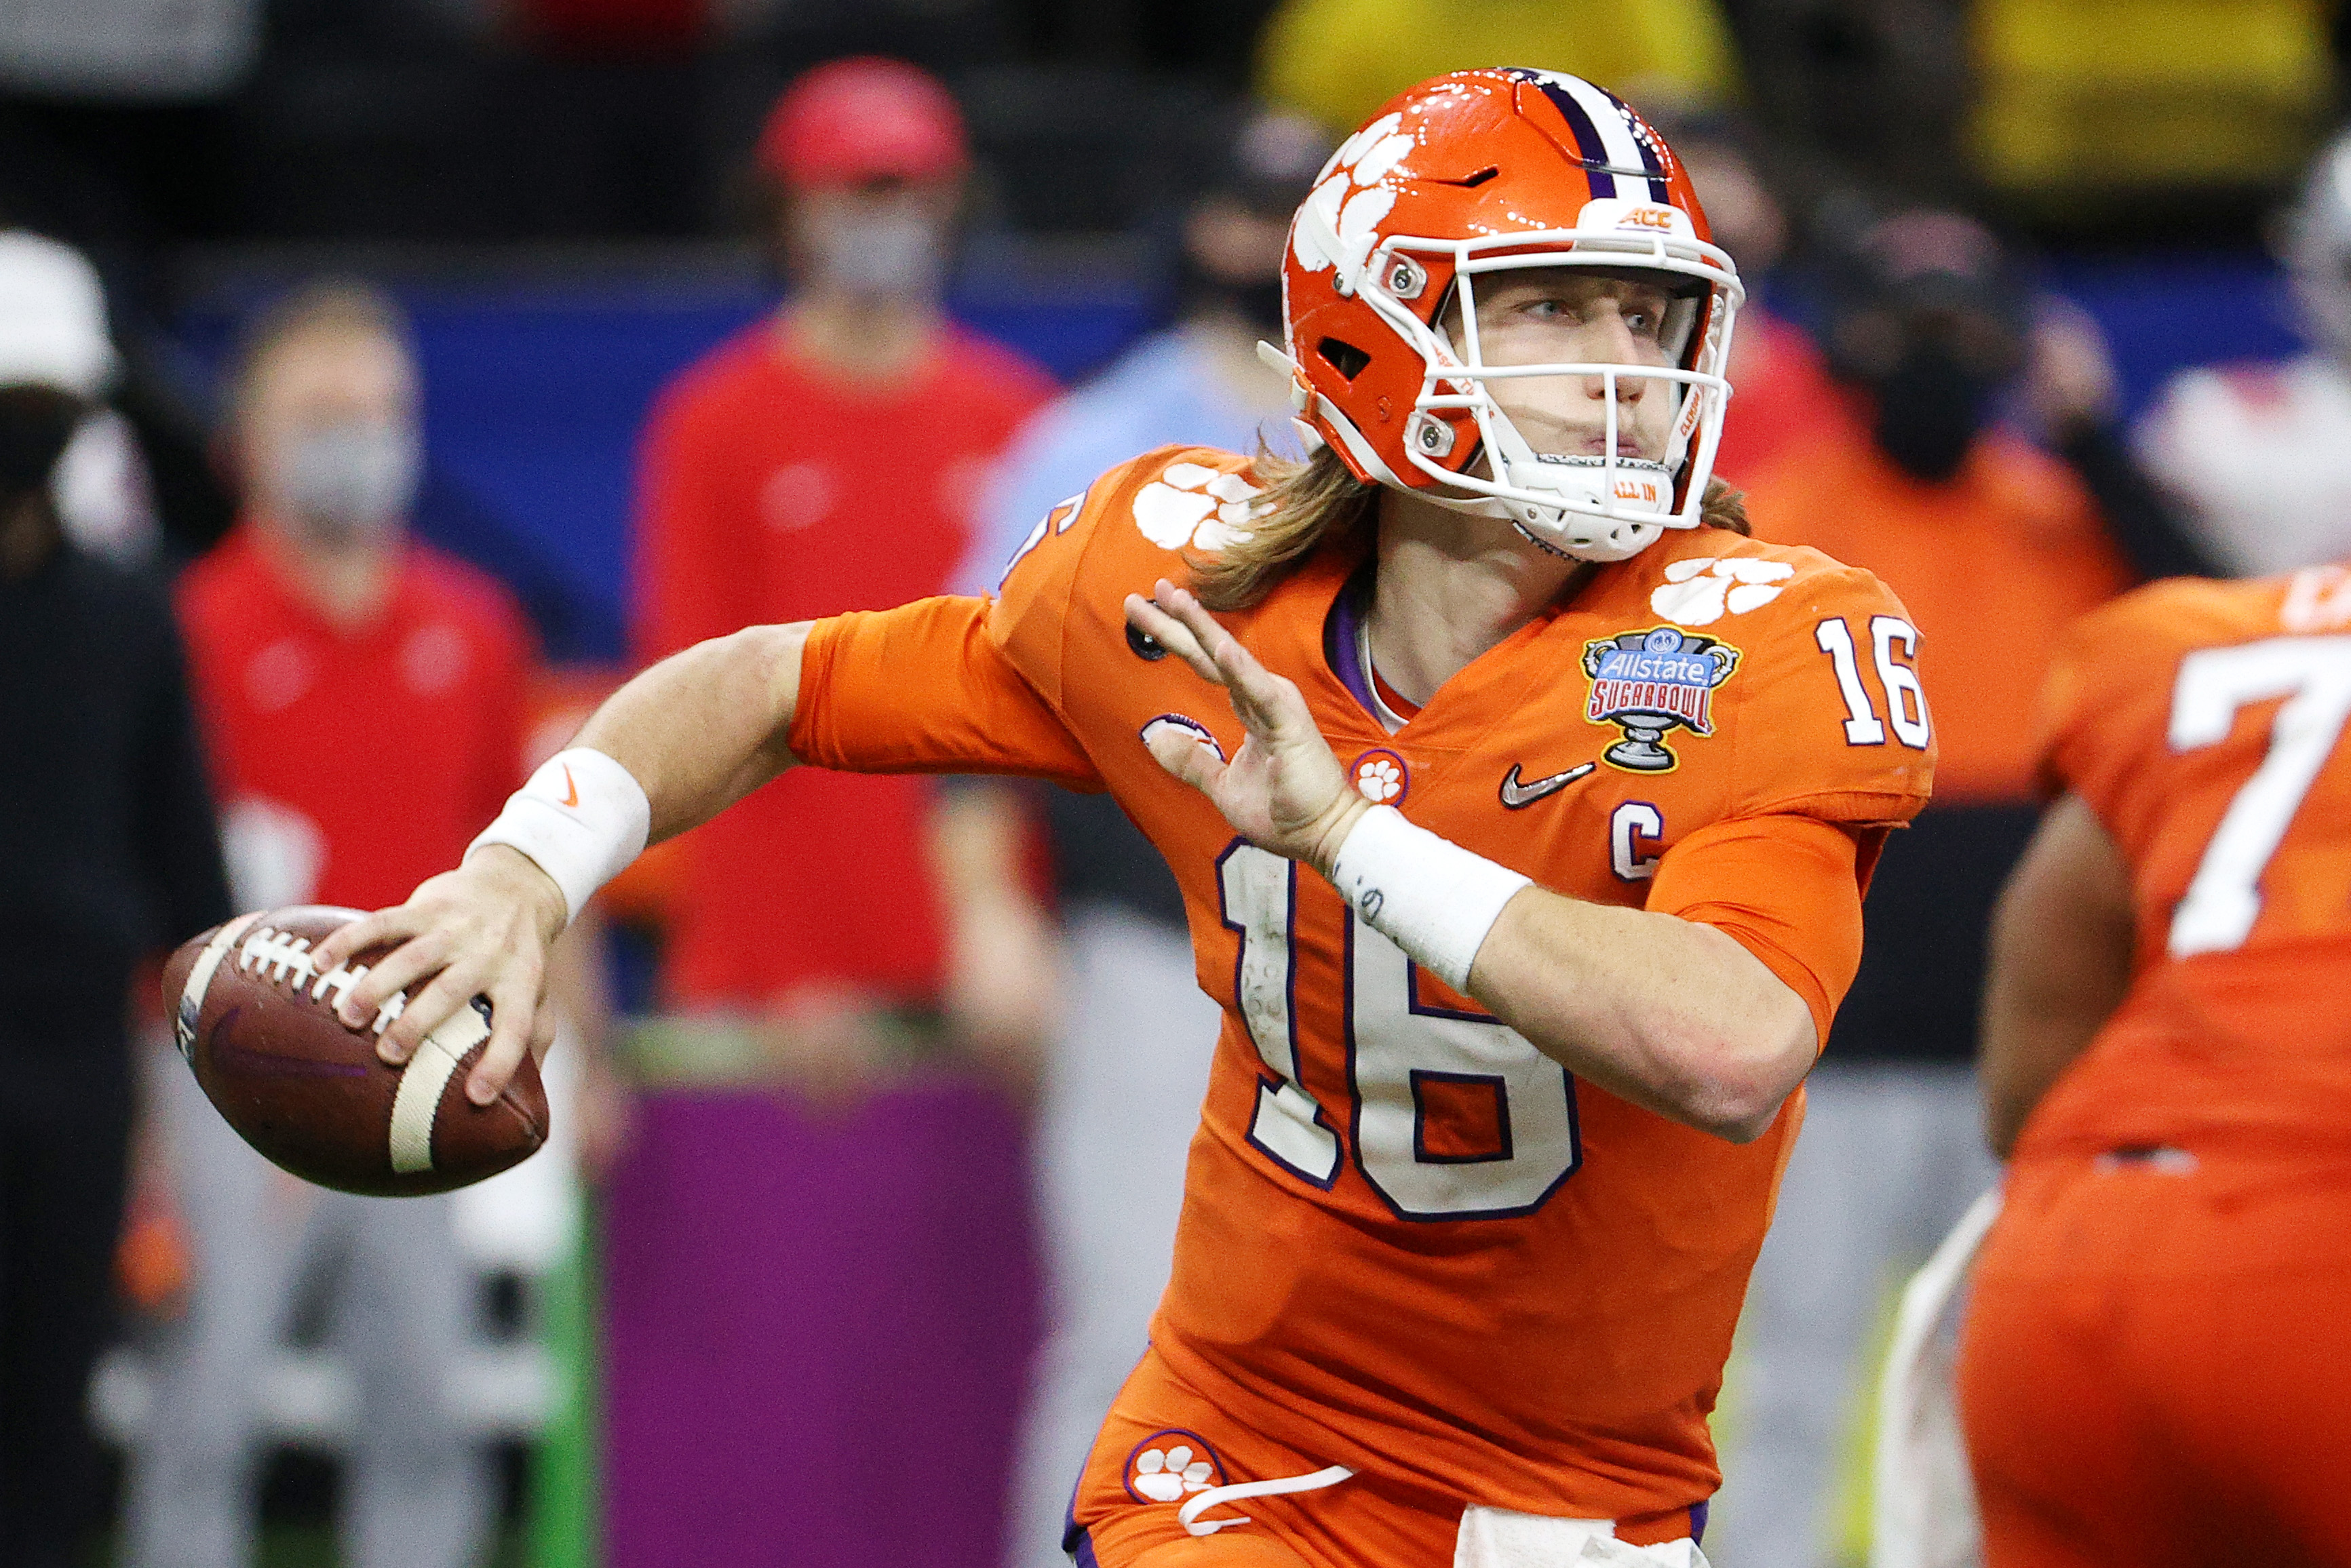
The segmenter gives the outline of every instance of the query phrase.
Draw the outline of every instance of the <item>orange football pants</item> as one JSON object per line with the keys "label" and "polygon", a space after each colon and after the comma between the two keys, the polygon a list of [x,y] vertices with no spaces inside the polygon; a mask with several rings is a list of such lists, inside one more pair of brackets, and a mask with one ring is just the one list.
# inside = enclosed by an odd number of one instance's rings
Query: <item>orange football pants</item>
{"label": "orange football pants", "polygon": [[[1080,1479],[1072,1504],[1078,1568],[1440,1568],[1453,1562],[1463,1502],[1361,1475],[1319,1490],[1221,1503],[1204,1511],[1199,1523],[1247,1515],[1249,1521],[1204,1537],[1192,1537],[1177,1520],[1183,1500],[1197,1488],[1311,1474],[1331,1464],[1329,1456],[1301,1452],[1228,1420],[1200,1394],[1177,1378],[1155,1350],[1148,1351],[1121,1390]],[[1690,1532],[1690,1511],[1619,1523],[1619,1537],[1640,1544],[1677,1540]]]}
{"label": "orange football pants", "polygon": [[1987,1568],[2208,1568],[2225,1563],[2351,1566],[2351,1159],[2206,1155],[2191,1167],[2179,1157],[2037,1157],[2011,1171],[2004,1209],[1977,1263],[1961,1350],[1959,1396],[1982,1510]]}

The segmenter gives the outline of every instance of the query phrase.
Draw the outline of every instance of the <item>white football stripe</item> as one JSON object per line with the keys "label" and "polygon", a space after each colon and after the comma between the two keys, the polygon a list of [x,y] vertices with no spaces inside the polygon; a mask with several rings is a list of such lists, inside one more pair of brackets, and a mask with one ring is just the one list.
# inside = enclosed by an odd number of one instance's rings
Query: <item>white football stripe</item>
{"label": "white football stripe", "polygon": [[[1640,147],[1620,109],[1603,93],[1581,78],[1562,75],[1554,78],[1583,108],[1600,135],[1608,162],[1614,168],[1636,171],[1646,169]],[[1612,176],[1618,198],[1646,204],[1655,200],[1646,177]]]}
{"label": "white football stripe", "polygon": [[390,1121],[388,1155],[394,1174],[410,1174],[432,1170],[432,1134],[441,1098],[461,1059],[492,1031],[470,1004],[433,1030],[402,1072]]}
{"label": "white football stripe", "polygon": [[174,1030],[175,1040],[183,1058],[192,1061],[195,1030],[211,982],[220,965],[245,930],[261,918],[263,912],[253,912],[221,927],[192,967],[178,1004]]}

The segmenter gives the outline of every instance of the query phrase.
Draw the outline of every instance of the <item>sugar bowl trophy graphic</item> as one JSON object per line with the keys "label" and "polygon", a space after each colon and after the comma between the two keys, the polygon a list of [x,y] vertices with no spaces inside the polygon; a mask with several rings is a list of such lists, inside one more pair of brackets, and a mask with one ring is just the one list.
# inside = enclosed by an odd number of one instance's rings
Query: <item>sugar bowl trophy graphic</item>
{"label": "sugar bowl trophy graphic", "polygon": [[1663,741],[1677,726],[1701,737],[1711,734],[1712,692],[1733,674],[1740,651],[1713,638],[1687,633],[1673,627],[1658,627],[1587,643],[1583,663],[1590,683],[1586,716],[1589,721],[1613,723],[1622,727],[1625,737],[1604,750],[1603,759],[1618,768],[1643,773],[1668,772],[1678,766],[1678,758]]}

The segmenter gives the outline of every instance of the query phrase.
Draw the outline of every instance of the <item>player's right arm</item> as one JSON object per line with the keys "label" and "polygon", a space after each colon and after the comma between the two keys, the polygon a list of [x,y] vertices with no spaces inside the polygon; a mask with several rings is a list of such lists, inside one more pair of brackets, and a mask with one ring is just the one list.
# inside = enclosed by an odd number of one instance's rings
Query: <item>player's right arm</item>
{"label": "player's right arm", "polygon": [[[563,888],[537,862],[507,844],[477,847],[460,865],[421,884],[406,903],[347,925],[319,948],[319,961],[331,968],[372,945],[399,944],[345,994],[340,1010],[346,1023],[367,1019],[392,994],[430,977],[379,1044],[386,1061],[404,1061],[431,1030],[476,994],[492,1000],[495,1035],[467,1085],[476,1103],[494,1099],[528,1045],[545,1050],[548,1020],[538,1016],[551,948],[572,915]],[[752,628],[695,645],[646,670],[601,706],[573,743],[617,761],[644,792],[652,842],[696,826],[792,765],[789,739],[810,623]]]}
{"label": "player's right arm", "polygon": [[[516,797],[569,829],[568,807],[586,823],[597,810],[599,775],[620,795],[643,791],[639,834],[581,831],[612,858],[596,875],[571,878],[590,892],[643,845],[695,827],[799,760],[853,771],[1007,773],[1099,789],[1091,761],[989,631],[987,600],[944,598],[799,624],[752,628],[697,644],[649,668],[605,702],[575,741]],[[343,998],[343,1016],[368,1019],[393,992],[424,982],[380,1043],[386,1060],[403,1062],[427,1033],[477,994],[493,1003],[493,1036],[466,1086],[476,1103],[494,1099],[530,1046],[546,1047],[545,1030],[535,1029],[551,944],[572,913],[564,876],[506,843],[480,843],[457,868],[423,883],[406,903],[348,924],[318,951],[329,968],[371,946],[394,946]],[[569,757],[581,763],[571,774],[551,775]]]}

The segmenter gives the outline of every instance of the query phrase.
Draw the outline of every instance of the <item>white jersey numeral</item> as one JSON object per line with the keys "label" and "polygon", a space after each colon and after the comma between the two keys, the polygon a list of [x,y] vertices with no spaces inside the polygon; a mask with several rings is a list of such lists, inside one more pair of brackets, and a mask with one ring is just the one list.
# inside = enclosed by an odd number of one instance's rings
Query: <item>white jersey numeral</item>
{"label": "white jersey numeral", "polygon": [[1301,1082],[1292,991],[1295,964],[1291,940],[1296,898],[1297,862],[1243,842],[1235,842],[1217,862],[1222,923],[1241,935],[1235,983],[1236,998],[1259,1055],[1273,1077],[1260,1080],[1249,1134],[1250,1141],[1277,1162],[1315,1186],[1327,1189],[1336,1178],[1342,1155],[1337,1134]]}
{"label": "white jersey numeral", "polygon": [[[1525,1213],[1541,1205],[1581,1161],[1572,1076],[1498,1019],[1422,1002],[1419,972],[1389,940],[1350,914],[1345,1006],[1356,1158],[1366,1178],[1392,1209],[1409,1218],[1479,1219]],[[1343,1154],[1332,1124],[1300,1082],[1294,1006],[1296,863],[1244,843],[1231,846],[1217,862],[1224,924],[1242,936],[1235,994],[1269,1079],[1261,1078],[1249,1140],[1280,1166],[1322,1188],[1333,1184]],[[1493,1145],[1468,1155],[1430,1146],[1429,1097],[1476,1103],[1481,1092],[1491,1094]]]}
{"label": "white jersey numeral", "polygon": [[2192,653],[2183,659],[2174,690],[2168,740],[2174,752],[2190,751],[2225,741],[2243,706],[2285,696],[2273,719],[2267,755],[2232,798],[2172,916],[2167,948],[2173,956],[2237,949],[2247,940],[2262,909],[2260,879],[2351,716],[2351,637],[2287,638]]}
{"label": "white jersey numeral", "polygon": [[[1918,633],[1910,623],[1896,616],[1877,615],[1870,621],[1873,661],[1886,696],[1895,737],[1907,748],[1925,750],[1932,742],[1931,724],[1924,691],[1910,661],[1915,661]],[[1816,645],[1830,656],[1847,715],[1843,726],[1848,745],[1875,747],[1886,743],[1887,720],[1881,718],[1864,684],[1853,631],[1841,616],[1820,621],[1815,629]],[[1896,643],[1901,645],[1902,659],[1893,656]]]}

